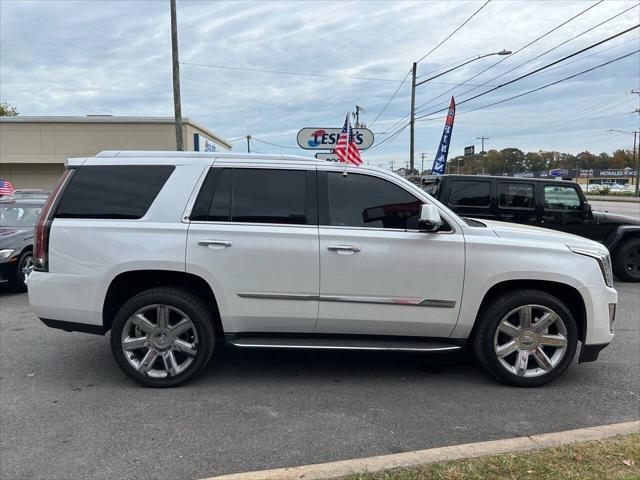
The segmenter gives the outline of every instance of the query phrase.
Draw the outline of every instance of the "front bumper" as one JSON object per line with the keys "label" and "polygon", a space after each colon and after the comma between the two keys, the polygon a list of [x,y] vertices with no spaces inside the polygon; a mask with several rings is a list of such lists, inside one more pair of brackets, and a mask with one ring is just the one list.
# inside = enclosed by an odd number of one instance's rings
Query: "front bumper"
{"label": "front bumper", "polygon": [[15,271],[17,262],[4,261],[4,262],[0,263],[0,284],[4,283],[9,281],[9,279],[15,277]]}
{"label": "front bumper", "polygon": [[590,287],[580,287],[579,291],[583,298],[585,306],[586,322],[586,332],[582,340],[582,346],[579,357],[579,362],[589,362],[597,360],[600,352],[612,342],[614,336],[615,314],[618,298],[617,291],[613,288],[602,286],[592,286]]}

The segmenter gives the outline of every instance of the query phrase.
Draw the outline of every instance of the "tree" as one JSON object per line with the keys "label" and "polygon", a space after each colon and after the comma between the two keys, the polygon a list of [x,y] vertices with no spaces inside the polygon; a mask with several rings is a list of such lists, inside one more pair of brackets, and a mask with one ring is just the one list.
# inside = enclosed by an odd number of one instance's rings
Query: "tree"
{"label": "tree", "polygon": [[16,116],[20,113],[16,110],[16,108],[10,105],[6,102],[0,102],[0,116]]}
{"label": "tree", "polygon": [[525,170],[525,155],[520,149],[514,148],[506,148],[501,150],[501,153],[504,164],[504,168],[503,171],[508,173],[519,172]]}
{"label": "tree", "polygon": [[631,150],[624,150],[620,149],[615,151],[613,155],[609,164],[609,167],[619,169],[627,167],[632,167],[633,163],[633,156]]}

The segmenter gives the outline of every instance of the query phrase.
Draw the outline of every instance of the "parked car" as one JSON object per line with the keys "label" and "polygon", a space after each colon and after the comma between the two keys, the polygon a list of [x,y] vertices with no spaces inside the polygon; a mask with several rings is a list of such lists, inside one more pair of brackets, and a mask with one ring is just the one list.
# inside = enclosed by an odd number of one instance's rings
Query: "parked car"
{"label": "parked car", "polygon": [[47,198],[37,198],[17,196],[5,196],[0,201],[0,284],[7,284],[11,290],[19,292],[26,291],[26,280],[33,268],[33,247],[34,227],[39,214]]}
{"label": "parked car", "polygon": [[614,272],[619,279],[630,282],[640,282],[640,219],[632,217],[597,211],[593,211],[581,189],[575,182],[549,179],[543,179],[465,175],[444,175],[422,178],[422,187],[431,195],[460,215],[481,220],[488,219],[539,226],[582,236],[603,243],[611,252]]}
{"label": "parked car", "polygon": [[211,358],[217,339],[237,348],[341,349],[440,352],[470,348],[488,373],[511,386],[538,386],[554,380],[569,366],[581,341],[580,362],[593,361],[612,340],[617,297],[607,249],[597,242],[549,230],[491,221],[467,221],[403,178],[379,168],[344,166],[302,157],[186,152],[105,152],[93,158],[72,159],[36,223],[35,270],[29,278],[30,307],[47,326],[65,330],[110,335],[111,349],[118,365],[129,376],[144,385],[158,387],[176,386],[202,371]]}

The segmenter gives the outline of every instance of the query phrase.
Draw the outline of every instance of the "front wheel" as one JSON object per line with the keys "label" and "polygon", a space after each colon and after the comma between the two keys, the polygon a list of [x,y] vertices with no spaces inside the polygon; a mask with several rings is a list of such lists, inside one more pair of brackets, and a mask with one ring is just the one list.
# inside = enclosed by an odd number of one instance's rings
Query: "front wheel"
{"label": "front wheel", "polygon": [[509,385],[523,387],[533,387],[543,385],[552,381],[562,374],[571,363],[577,347],[578,334],[575,319],[566,306],[557,298],[545,292],[534,290],[520,290],[507,293],[491,301],[478,320],[478,325],[473,342],[474,351],[482,367],[500,381]]}
{"label": "front wheel", "polygon": [[640,282],[640,238],[634,238],[626,241],[617,248],[613,256],[613,270],[616,276],[621,280],[629,282]]}
{"label": "front wheel", "polygon": [[212,355],[214,346],[214,333],[209,311],[199,298],[183,290],[168,287],[149,289],[135,296],[126,302],[117,313],[112,325],[110,341],[112,352],[119,366],[129,377],[146,386],[153,387],[170,387],[179,385],[200,373],[207,365]]}
{"label": "front wheel", "polygon": [[23,292],[27,291],[27,280],[33,269],[33,256],[31,251],[25,251],[20,257],[16,265],[16,268],[12,278],[10,278],[9,285],[10,289],[15,292]]}

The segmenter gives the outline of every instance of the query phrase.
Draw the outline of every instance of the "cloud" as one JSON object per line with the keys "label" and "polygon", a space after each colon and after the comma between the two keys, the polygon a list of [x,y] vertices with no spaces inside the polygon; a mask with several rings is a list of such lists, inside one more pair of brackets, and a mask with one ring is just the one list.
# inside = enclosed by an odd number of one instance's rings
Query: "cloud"
{"label": "cloud", "polygon": [[[295,131],[304,126],[339,126],[345,113],[357,104],[365,107],[364,121],[372,122],[412,65],[482,4],[475,1],[453,2],[301,2],[211,2],[178,0],[183,113],[228,139],[248,134],[280,145],[295,146]],[[22,115],[76,115],[99,114],[172,116],[171,58],[168,1],[1,1],[0,6],[0,98],[17,106]],[[638,55],[545,90],[496,106],[464,114],[467,110],[530,90],[640,48],[638,30],[580,56],[580,60],[539,74],[460,106],[452,140],[452,156],[481,136],[490,136],[490,148],[514,146],[527,150],[548,149],[610,151],[623,145],[625,138],[603,134],[607,128],[637,129],[637,97],[628,93],[639,86]],[[504,1],[491,3],[447,42],[418,65],[420,77],[459,60],[505,48],[515,51],[590,6],[583,2],[533,2]],[[493,78],[632,6],[634,1],[604,2],[469,82],[474,85],[502,83],[634,25],[640,14],[638,7],[492,82]],[[417,88],[418,105],[443,94],[421,109],[425,114],[448,105],[450,83],[459,83],[505,57],[492,57],[480,60]],[[377,165],[403,164],[408,157],[408,128],[394,139],[364,156]],[[416,151],[432,159],[442,132],[444,112],[416,125]],[[410,83],[405,83],[389,106],[371,128],[382,133],[409,112]],[[379,81],[303,76],[204,67],[191,64],[206,64],[329,75],[375,78]],[[618,100],[551,129],[543,127],[610,98]],[[459,101],[487,89],[483,86],[463,95],[470,85],[453,90]],[[259,151],[277,152],[278,148],[259,144]]]}

